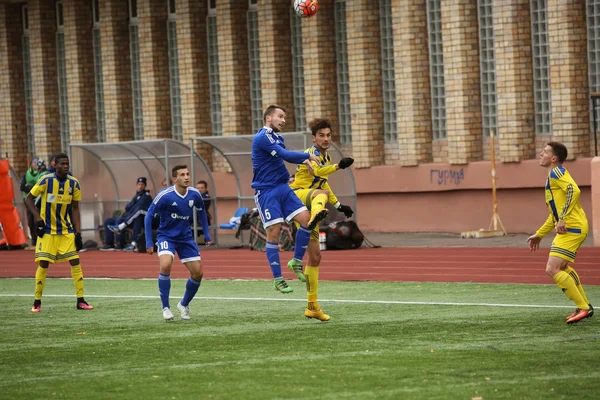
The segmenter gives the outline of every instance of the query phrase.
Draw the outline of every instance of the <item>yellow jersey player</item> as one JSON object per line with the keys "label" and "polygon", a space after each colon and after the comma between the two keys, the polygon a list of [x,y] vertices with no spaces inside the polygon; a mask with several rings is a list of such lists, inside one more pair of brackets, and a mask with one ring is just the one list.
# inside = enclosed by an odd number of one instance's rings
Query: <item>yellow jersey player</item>
{"label": "yellow jersey player", "polygon": [[[348,206],[340,203],[328,184],[328,176],[338,170],[348,168],[355,161],[349,157],[344,158],[337,164],[333,164],[330,156],[327,152],[331,142],[331,122],[326,119],[314,119],[308,125],[312,133],[313,146],[304,152],[320,157],[320,162],[312,162],[313,172],[309,171],[306,165],[302,164],[297,167],[294,182],[289,185],[311,213],[311,221],[322,221],[327,215],[329,211],[325,208],[327,201],[349,218],[354,214],[353,210]],[[304,314],[308,318],[314,318],[323,321],[328,321],[331,317],[323,313],[317,301],[319,268],[321,258],[319,242],[319,228],[318,223],[313,226],[309,226],[311,233],[308,249],[308,260],[304,273],[307,289],[308,304]]]}
{"label": "yellow jersey player", "polygon": [[579,202],[580,190],[568,171],[562,165],[568,154],[567,149],[563,144],[556,142],[549,142],[540,153],[540,165],[548,169],[549,171],[545,187],[545,200],[549,211],[549,215],[546,221],[535,234],[528,238],[530,251],[538,250],[541,239],[555,228],[557,234],[551,246],[546,268],[546,272],[576,305],[576,310],[566,318],[566,323],[571,324],[593,316],[593,308],[587,298],[577,272],[568,264],[574,262],[577,252],[588,234],[588,222],[584,211]]}
{"label": "yellow jersey player", "polygon": [[[41,300],[46,278],[49,263],[69,261],[77,297],[76,308],[80,310],[90,310],[94,309],[85,300],[83,296],[83,276],[78,254],[82,247],[82,240],[80,232],[80,217],[78,204],[81,199],[81,191],[79,181],[69,174],[69,157],[65,154],[58,154],[55,159],[56,165],[56,171],[42,176],[31,190],[26,199],[26,204],[34,217],[38,236],[35,251],[35,262],[39,264],[35,278],[35,299],[31,311],[37,313],[41,312]],[[41,195],[41,208],[39,213],[35,206],[34,199]]]}

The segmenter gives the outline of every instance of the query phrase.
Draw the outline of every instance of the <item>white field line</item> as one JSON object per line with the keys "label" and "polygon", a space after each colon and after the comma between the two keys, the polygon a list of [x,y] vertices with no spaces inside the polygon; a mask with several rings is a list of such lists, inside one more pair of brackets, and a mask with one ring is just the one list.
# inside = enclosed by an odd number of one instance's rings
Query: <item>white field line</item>
{"label": "white field line", "polygon": [[[358,304],[413,305],[457,306],[478,307],[506,307],[529,308],[574,308],[571,306],[550,305],[530,304],[516,304],[494,303],[448,302],[403,301],[387,300],[363,300],[341,299],[319,299],[319,302]],[[289,302],[306,302],[305,299],[267,298],[261,297],[254,298],[240,297],[223,297],[201,296],[196,296],[195,299],[218,301],[258,301]],[[86,298],[128,299],[150,299],[155,300],[159,298],[158,296],[142,295],[86,295]],[[31,293],[23,294],[16,294],[0,294],[0,297],[31,297]],[[43,297],[73,297],[73,294],[47,294]],[[172,299],[179,299],[181,296],[171,296]]]}

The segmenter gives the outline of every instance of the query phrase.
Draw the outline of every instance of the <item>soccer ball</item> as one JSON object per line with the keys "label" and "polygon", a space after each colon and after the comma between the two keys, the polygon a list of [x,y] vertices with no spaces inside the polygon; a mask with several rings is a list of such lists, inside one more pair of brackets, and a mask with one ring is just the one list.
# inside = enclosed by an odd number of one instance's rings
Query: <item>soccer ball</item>
{"label": "soccer ball", "polygon": [[293,8],[296,14],[302,18],[306,18],[314,16],[318,10],[318,0],[293,0]]}

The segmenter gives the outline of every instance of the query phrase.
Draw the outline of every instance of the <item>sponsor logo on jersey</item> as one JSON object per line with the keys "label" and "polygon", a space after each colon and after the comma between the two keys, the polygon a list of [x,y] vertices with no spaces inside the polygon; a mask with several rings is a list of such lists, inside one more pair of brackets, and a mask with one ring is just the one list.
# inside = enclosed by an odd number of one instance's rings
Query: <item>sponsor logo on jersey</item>
{"label": "sponsor logo on jersey", "polygon": [[189,220],[190,217],[188,216],[183,216],[179,215],[176,213],[172,213],[171,216],[173,219],[188,220]]}

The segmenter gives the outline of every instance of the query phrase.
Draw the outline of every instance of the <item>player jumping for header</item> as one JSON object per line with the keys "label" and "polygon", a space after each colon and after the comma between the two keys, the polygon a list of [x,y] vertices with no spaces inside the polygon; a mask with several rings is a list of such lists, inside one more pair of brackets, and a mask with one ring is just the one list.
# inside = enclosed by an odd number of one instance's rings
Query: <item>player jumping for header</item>
{"label": "player jumping for header", "polygon": [[263,117],[265,126],[258,131],[254,137],[252,145],[252,156],[253,176],[252,187],[255,191],[255,201],[267,235],[266,254],[274,279],[273,287],[283,293],[291,293],[293,290],[282,277],[278,244],[280,235],[281,223],[285,220],[289,221],[294,220],[299,223],[300,227],[296,233],[294,256],[287,265],[301,281],[305,283],[306,279],[302,271],[302,259],[306,251],[310,237],[310,232],[327,214],[326,209],[312,216],[288,185],[290,176],[284,161],[296,164],[305,164],[312,174],[312,168],[311,161],[319,162],[319,157],[308,153],[286,150],[283,137],[279,134],[285,123],[286,109],[278,105],[271,105],[266,110]]}

